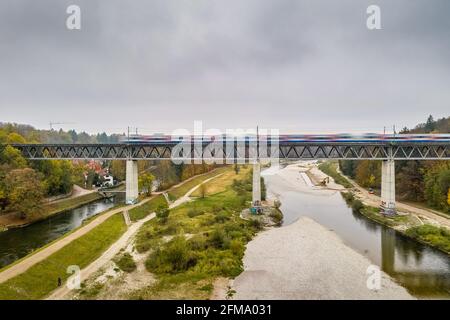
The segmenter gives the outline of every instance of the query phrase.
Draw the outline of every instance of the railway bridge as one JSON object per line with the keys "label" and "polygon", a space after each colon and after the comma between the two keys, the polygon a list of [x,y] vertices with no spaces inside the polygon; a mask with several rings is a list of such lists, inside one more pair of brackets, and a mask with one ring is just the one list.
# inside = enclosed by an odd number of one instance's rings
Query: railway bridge
{"label": "railway bridge", "polygon": [[[281,159],[290,160],[382,160],[381,209],[387,214],[395,214],[395,160],[450,160],[450,134],[427,134],[415,135],[405,134],[387,135],[375,134],[351,135],[347,134],[323,135],[296,135],[211,137],[201,136],[177,137],[162,135],[128,137],[119,143],[103,144],[10,144],[19,150],[25,158],[32,160],[65,159],[72,160],[126,160],[126,203],[132,203],[138,198],[138,177],[137,160],[171,160],[177,163],[199,163],[203,161],[211,163],[250,163],[254,165],[253,190],[253,202],[256,206],[260,201],[260,163],[277,161]],[[5,143],[0,148],[5,148]]]}

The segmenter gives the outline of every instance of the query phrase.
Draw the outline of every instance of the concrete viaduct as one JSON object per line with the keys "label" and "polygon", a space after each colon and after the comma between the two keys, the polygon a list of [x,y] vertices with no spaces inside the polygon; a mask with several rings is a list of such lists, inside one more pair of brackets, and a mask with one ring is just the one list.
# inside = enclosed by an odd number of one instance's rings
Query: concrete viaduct
{"label": "concrete viaduct", "polygon": [[[10,144],[15,148],[19,150],[25,158],[32,160],[63,159],[73,160],[78,159],[86,160],[90,159],[105,160],[122,159],[126,161],[126,203],[134,202],[138,196],[138,179],[137,160],[169,160],[196,163],[207,161],[219,163],[250,163],[254,164],[253,191],[253,205],[260,203],[260,162],[267,159],[302,160],[320,159],[325,160],[333,159],[342,160],[382,160],[382,183],[381,187],[382,209],[387,214],[395,212],[395,160],[450,160],[450,135],[421,135],[420,139],[416,137],[398,135],[393,138],[340,139],[335,136],[326,136],[322,135],[317,138],[307,138],[303,136],[295,135],[264,139],[264,143],[260,143],[259,139],[226,139],[215,141],[213,149],[208,141],[183,143],[181,146],[180,141],[146,140],[135,140],[131,142],[108,144]],[[5,148],[5,143],[0,148]]]}

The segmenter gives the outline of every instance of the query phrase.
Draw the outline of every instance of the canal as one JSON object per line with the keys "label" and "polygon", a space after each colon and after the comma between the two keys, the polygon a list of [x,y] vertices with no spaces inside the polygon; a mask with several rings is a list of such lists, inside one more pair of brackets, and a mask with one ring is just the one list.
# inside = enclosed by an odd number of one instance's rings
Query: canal
{"label": "canal", "polygon": [[66,211],[47,219],[22,228],[12,229],[5,232],[0,232],[0,268],[6,266],[62,236],[74,229],[79,227],[85,220],[113,207],[119,203],[123,203],[124,199],[123,194],[118,194],[114,197],[109,199],[101,199],[71,210]]}
{"label": "canal", "polygon": [[365,256],[409,291],[413,295],[420,298],[450,298],[450,256],[430,247],[407,238],[393,230],[378,224],[349,208],[339,192],[335,190],[328,190],[313,185],[301,167],[297,165],[291,165],[284,168],[270,168],[262,172],[266,185],[268,198],[278,198],[281,202],[281,209],[284,215],[284,225],[290,224],[305,215],[336,233],[346,244]]}

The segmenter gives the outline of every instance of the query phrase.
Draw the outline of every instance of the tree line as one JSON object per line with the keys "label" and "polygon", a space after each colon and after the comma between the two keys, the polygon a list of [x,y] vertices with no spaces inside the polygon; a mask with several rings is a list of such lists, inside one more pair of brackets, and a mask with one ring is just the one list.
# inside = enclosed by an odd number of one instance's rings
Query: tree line
{"label": "tree line", "polygon": [[[121,160],[103,161],[96,161],[94,169],[88,161],[57,160],[29,161],[16,149],[8,145],[0,150],[0,214],[14,212],[23,218],[39,213],[42,208],[42,204],[45,198],[71,193],[74,183],[84,188],[88,188],[102,183],[102,178],[96,169],[103,169],[113,175],[116,180],[123,181],[126,174],[125,161]],[[108,135],[104,133],[90,135],[84,132],[78,133],[73,130],[66,131],[60,130],[39,130],[29,125],[5,123],[0,123],[0,144],[27,143],[111,143],[118,142],[121,135]],[[216,166],[203,164],[195,165],[186,164],[176,165],[169,160],[163,161],[137,161],[140,174],[139,188],[149,195],[153,186],[153,180],[158,180],[158,189],[165,189],[195,175],[207,172],[211,170]]]}
{"label": "tree line", "polygon": [[[450,161],[431,161],[403,160],[401,161],[395,161],[396,179],[396,192],[398,199],[416,202],[425,203],[430,207],[450,214]],[[339,161],[340,170],[346,175],[352,178],[360,185],[366,188],[370,188],[379,189],[381,185],[381,161],[364,160],[360,161],[346,160]],[[450,133],[450,117],[435,120],[430,114],[426,122],[422,123],[411,129],[403,128],[400,133],[409,133],[413,134],[426,133]]]}

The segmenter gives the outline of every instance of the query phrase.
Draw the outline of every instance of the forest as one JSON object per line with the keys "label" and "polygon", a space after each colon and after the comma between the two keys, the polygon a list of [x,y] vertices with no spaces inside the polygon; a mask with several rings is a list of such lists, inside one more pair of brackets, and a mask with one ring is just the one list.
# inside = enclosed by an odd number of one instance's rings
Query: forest
{"label": "forest", "polygon": [[[395,161],[396,181],[396,196],[400,200],[423,203],[430,207],[446,213],[450,213],[450,161]],[[363,187],[370,188],[379,189],[381,184],[381,162],[365,160],[361,161],[350,161],[347,160],[339,162],[340,170],[346,175],[350,177]],[[412,134],[427,133],[450,133],[450,117],[435,120],[430,114],[426,122],[422,123],[412,129],[404,128],[399,133],[408,133]]]}

